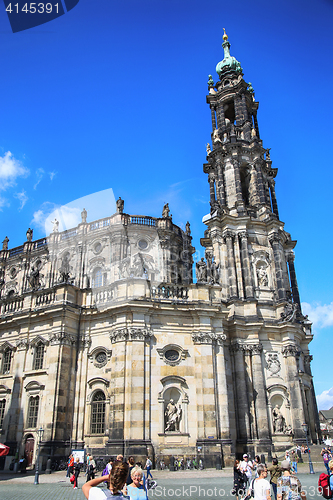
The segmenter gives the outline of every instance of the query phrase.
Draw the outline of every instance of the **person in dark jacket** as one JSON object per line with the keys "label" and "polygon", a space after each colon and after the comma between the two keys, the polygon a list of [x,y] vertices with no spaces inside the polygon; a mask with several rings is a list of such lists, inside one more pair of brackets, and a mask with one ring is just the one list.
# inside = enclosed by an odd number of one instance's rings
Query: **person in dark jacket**
{"label": "person in dark jacket", "polygon": [[236,499],[238,500],[240,494],[241,497],[243,492],[245,491],[246,483],[247,479],[245,474],[241,471],[240,464],[239,460],[235,460],[234,465],[234,480],[233,491],[236,496]]}
{"label": "person in dark jacket", "polygon": [[278,464],[278,459],[273,457],[272,462],[272,466],[268,467],[267,469],[270,473],[271,479],[270,477],[270,482],[272,486],[274,495],[275,496],[275,500],[277,500],[277,482],[278,478],[282,475],[282,471],[279,465]]}
{"label": "person in dark jacket", "polygon": [[74,475],[75,477],[73,487],[74,489],[78,489],[78,477],[80,472],[81,466],[80,462],[79,457],[77,457],[74,466]]}

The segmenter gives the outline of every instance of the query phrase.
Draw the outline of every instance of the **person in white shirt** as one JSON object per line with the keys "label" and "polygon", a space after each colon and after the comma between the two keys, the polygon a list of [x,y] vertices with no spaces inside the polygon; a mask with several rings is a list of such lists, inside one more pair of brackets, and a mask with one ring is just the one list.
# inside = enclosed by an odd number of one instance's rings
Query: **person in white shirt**
{"label": "person in white shirt", "polygon": [[240,464],[240,468],[242,472],[246,475],[248,483],[248,484],[251,482],[252,476],[253,465],[249,458],[247,454],[244,454],[243,456],[243,460]]}
{"label": "person in white shirt", "polygon": [[[101,477],[93,479],[85,483],[82,487],[82,492],[87,500],[129,500],[129,497],[123,495],[122,490],[126,482],[129,467],[125,462],[115,461],[113,464],[110,475],[101,476]],[[110,485],[109,489],[103,489],[96,487],[101,483],[109,481]]]}
{"label": "person in white shirt", "polygon": [[[270,484],[267,479],[267,467],[263,464],[259,464],[257,468],[258,478],[256,478],[251,482],[250,487],[254,492],[254,500],[271,500],[270,489]],[[250,489],[249,493],[250,495]]]}

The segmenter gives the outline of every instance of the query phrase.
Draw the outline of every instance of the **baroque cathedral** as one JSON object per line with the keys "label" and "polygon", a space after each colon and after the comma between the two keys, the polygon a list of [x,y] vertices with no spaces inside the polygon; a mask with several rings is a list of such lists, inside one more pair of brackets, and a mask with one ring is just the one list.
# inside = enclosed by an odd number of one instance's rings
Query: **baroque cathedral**
{"label": "baroque cathedral", "polygon": [[257,117],[258,105],[251,84],[245,82],[241,65],[230,53],[229,37],[223,35],[224,58],[217,65],[218,82],[209,76],[207,102],[210,106],[212,133],[203,170],[209,182],[210,213],[202,218],[206,228],[201,242],[206,256],[194,265],[190,224],[183,230],[173,223],[168,204],[159,217],[129,215],[124,210],[124,202],[119,197],[116,213],[100,220],[87,223],[87,213],[83,208],[81,224],[69,230],[60,231],[56,219],[51,235],[34,241],[32,229],[27,231],[27,240],[19,247],[11,248],[6,236],[0,255],[0,440],[11,448],[7,461],[24,454],[30,466],[36,462],[39,441],[38,430],[43,429],[40,445],[42,461],[68,456],[71,450],[85,450],[96,456],[133,455],[142,460],[148,454],[154,461],[163,460],[168,464],[172,456],[202,459],[206,466],[229,464],[243,452],[270,455],[305,439],[302,424],[307,423],[309,442],[317,442],[321,435],[310,364],[311,322],[302,314],[294,263],[295,243],[279,218],[275,187],[277,168],[273,168],[269,149],[263,148]]}

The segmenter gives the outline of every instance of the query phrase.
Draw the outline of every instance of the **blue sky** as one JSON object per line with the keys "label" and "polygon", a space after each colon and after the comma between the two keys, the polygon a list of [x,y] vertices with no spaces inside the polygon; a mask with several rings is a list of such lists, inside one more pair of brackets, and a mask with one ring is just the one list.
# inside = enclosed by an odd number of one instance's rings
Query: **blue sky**
{"label": "blue sky", "polygon": [[10,248],[22,244],[28,227],[34,227],[34,239],[45,236],[45,220],[53,210],[74,200],[104,190],[100,203],[100,217],[110,215],[111,195],[124,198],[126,213],[160,216],[164,202],[169,202],[174,222],[183,227],[189,219],[199,258],[203,254],[199,241],[205,228],[200,219],[209,211],[209,186],[202,168],[211,131],[210,112],[206,101],[208,73],[216,80],[215,65],[223,58],[222,35],[225,26],[231,45],[231,52],[242,64],[245,80],[252,83],[259,105],[258,120],[264,147],[270,148],[274,167],[279,169],[276,185],[280,216],[292,238],[298,240],[295,265],[304,310],[314,322],[314,339],[310,347],[314,357],[312,368],[320,409],[333,406],[333,378],[331,374],[331,342],[333,329],[331,189],[332,97],[332,38],[333,2],[326,0],[235,1],[231,2],[196,0],[130,0],[123,2],[108,0],[81,0],[75,8],[60,18],[39,27],[13,34],[3,8],[0,14],[1,103],[0,108],[0,193],[1,241],[8,234]]}

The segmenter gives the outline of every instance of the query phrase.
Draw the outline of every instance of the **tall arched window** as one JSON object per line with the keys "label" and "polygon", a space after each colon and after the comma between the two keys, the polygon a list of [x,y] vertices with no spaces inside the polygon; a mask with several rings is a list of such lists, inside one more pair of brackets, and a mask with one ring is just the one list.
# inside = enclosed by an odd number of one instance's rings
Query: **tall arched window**
{"label": "tall arched window", "polygon": [[34,397],[32,395],[29,399],[28,412],[27,427],[29,428],[33,428],[37,427],[38,412],[39,406],[39,396]]}
{"label": "tall arched window", "polygon": [[44,345],[42,344],[38,344],[35,349],[34,362],[34,369],[37,370],[41,369],[43,368],[44,354]]}
{"label": "tall arched window", "polygon": [[105,427],[105,394],[101,391],[97,391],[94,396],[92,401],[91,428],[91,434],[99,434],[104,433]]}
{"label": "tall arched window", "polygon": [[103,276],[102,269],[100,268],[96,268],[93,273],[92,282],[92,287],[95,288],[103,286]]}
{"label": "tall arched window", "polygon": [[0,400],[0,428],[2,428],[4,417],[5,413],[6,399],[2,399],[4,400]]}
{"label": "tall arched window", "polygon": [[12,352],[11,349],[7,349],[3,354],[3,358],[2,373],[5,374],[10,373],[12,356]]}

